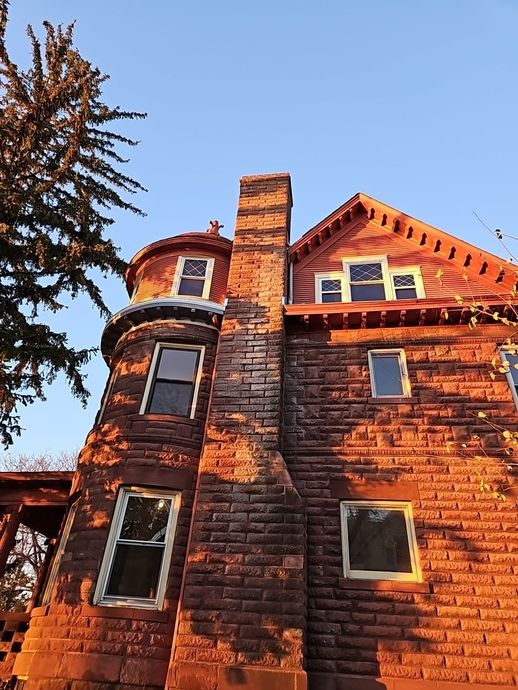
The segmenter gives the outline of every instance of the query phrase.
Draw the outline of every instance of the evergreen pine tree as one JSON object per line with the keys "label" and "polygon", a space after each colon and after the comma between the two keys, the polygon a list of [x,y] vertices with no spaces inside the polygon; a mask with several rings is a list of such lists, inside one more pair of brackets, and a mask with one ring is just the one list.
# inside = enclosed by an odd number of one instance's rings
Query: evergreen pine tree
{"label": "evergreen pine tree", "polygon": [[81,56],[73,44],[73,24],[64,29],[44,22],[46,37],[43,49],[31,26],[27,30],[32,50],[32,65],[26,70],[20,69],[10,58],[5,41],[9,0],[0,0],[0,440],[6,447],[13,442],[13,434],[20,434],[18,408],[44,397],[44,384],[52,382],[60,371],[65,374],[73,394],[84,403],[88,395],[81,370],[94,350],[71,348],[65,333],[55,332],[45,321],[43,312],[55,312],[63,308],[62,297],[86,293],[103,315],[108,313],[100,291],[89,272],[94,269],[105,275],[111,272],[122,276],[126,266],[105,231],[113,221],[109,212],[116,207],[142,215],[141,211],[121,196],[143,190],[141,184],[118,170],[125,161],[117,151],[119,145],[134,146],[137,142],[110,129],[115,121],[142,118],[144,114],[108,106],[102,102],[102,86],[108,77]]}

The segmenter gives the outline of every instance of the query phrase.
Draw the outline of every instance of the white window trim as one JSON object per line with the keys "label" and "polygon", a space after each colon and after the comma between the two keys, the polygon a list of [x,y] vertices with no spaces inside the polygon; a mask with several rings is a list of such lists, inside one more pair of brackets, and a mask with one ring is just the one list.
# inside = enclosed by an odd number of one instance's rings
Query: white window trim
{"label": "white window trim", "polygon": [[[208,299],[210,294],[211,285],[215,259],[214,258],[199,256],[179,256],[177,262],[176,269],[172,285],[171,295],[187,299]],[[206,261],[207,265],[206,274],[204,280],[203,292],[201,296],[195,296],[180,294],[178,293],[186,259],[187,260],[193,260]]]}
{"label": "white window trim", "polygon": [[381,263],[382,277],[385,293],[385,300],[369,300],[374,302],[393,301],[398,301],[395,287],[394,286],[394,276],[404,274],[412,274],[414,278],[417,299],[426,297],[421,271],[419,266],[389,267],[387,255],[374,255],[376,256],[342,257],[343,272],[337,271],[315,273],[315,299],[316,303],[323,303],[321,285],[322,280],[328,279],[341,281],[342,302],[352,302],[351,289],[350,266],[355,265],[369,263]]}
{"label": "white window trim", "polygon": [[[349,579],[382,580],[422,582],[422,575],[419,562],[419,556],[413,520],[412,506],[411,502],[391,501],[350,500],[341,502],[341,521],[344,576]],[[350,562],[346,509],[349,505],[361,508],[388,509],[398,509],[404,512],[407,535],[412,571],[411,573],[403,573],[395,571],[368,571],[351,569]]]}
{"label": "white window trim", "polygon": [[[170,569],[170,563],[181,497],[182,493],[148,489],[140,487],[120,487],[106,546],[93,599],[93,605],[112,606],[127,606],[139,608],[158,610],[162,609],[164,600],[168,574]],[[134,597],[122,597],[105,595],[105,591],[108,584],[116,548],[129,497],[135,495],[142,496],[146,498],[167,499],[172,499],[171,508],[165,536],[162,562],[157,584],[157,596],[153,599]]]}
{"label": "white window trim", "polygon": [[79,497],[69,506],[62,532],[56,549],[53,556],[51,568],[50,568],[40,605],[44,606],[50,602],[53,590],[56,583],[61,562],[70,534],[77,510],[79,503]]}
{"label": "white window trim", "polygon": [[499,352],[502,359],[509,362],[509,367],[505,375],[507,379],[511,393],[517,409],[518,411],[518,392],[515,381],[513,380],[511,370],[511,363],[507,357],[507,353],[512,354],[518,356],[518,348],[508,347],[502,347]]}
{"label": "white window trim", "polygon": [[[381,399],[385,398],[400,397],[411,397],[411,390],[408,372],[405,352],[403,348],[389,348],[387,349],[376,349],[368,351],[368,360],[372,397]],[[377,355],[398,355],[402,386],[403,393],[400,395],[381,395],[377,394],[375,380],[373,359]]]}
{"label": "white window trim", "polygon": [[415,266],[401,267],[393,267],[389,268],[390,285],[393,296],[392,300],[398,301],[397,296],[396,289],[394,285],[394,277],[400,275],[406,275],[411,274],[414,278],[416,293],[416,298],[426,298],[424,285],[420,268]]}
{"label": "white window trim", "polygon": [[193,398],[189,416],[190,419],[194,418],[196,409],[197,399],[203,371],[203,363],[205,351],[205,346],[201,346],[185,344],[157,342],[151,360],[141,405],[139,412],[140,415],[148,414],[146,410],[156,374],[160,353],[162,349],[182,349],[194,351],[199,351],[198,368],[195,376],[194,385]]}
{"label": "white window trim", "polygon": [[345,280],[345,276],[343,272],[335,271],[334,272],[320,273],[315,273],[315,291],[316,303],[323,303],[321,285],[323,280],[341,280],[341,302],[345,301],[344,298]]}
{"label": "white window trim", "polygon": [[381,265],[383,282],[385,290],[385,300],[371,300],[378,302],[391,300],[395,299],[392,289],[392,282],[388,279],[389,273],[387,255],[376,255],[372,256],[365,256],[343,257],[342,261],[345,278],[345,284],[344,301],[348,302],[352,302],[350,282],[351,284],[350,271],[350,265],[370,263],[380,263]]}

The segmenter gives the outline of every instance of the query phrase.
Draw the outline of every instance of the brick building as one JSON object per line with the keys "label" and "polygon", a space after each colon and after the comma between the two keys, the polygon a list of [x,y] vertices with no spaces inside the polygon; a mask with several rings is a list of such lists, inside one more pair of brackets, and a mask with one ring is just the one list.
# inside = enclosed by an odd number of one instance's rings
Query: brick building
{"label": "brick building", "polygon": [[131,303],[111,318],[102,335],[102,352],[110,371],[100,410],[80,456],[75,474],[1,476],[0,500],[4,513],[0,566],[4,565],[19,523],[37,525],[54,542],[27,613],[1,613],[0,656],[4,676],[26,690],[397,690],[484,690],[517,685],[518,581],[516,505],[512,487],[505,502],[479,485],[508,488],[503,437],[495,425],[517,430],[518,376],[512,367],[490,378],[490,361],[499,356],[513,365],[518,359],[505,345],[514,330],[501,319],[481,317],[478,327],[469,329],[473,295],[506,319],[506,299],[516,283],[515,269],[498,258],[360,193],[289,245],[291,192],[288,174],[243,177],[233,243],[219,235],[217,223],[207,232],[192,232],[153,243],[134,256],[126,278]]}

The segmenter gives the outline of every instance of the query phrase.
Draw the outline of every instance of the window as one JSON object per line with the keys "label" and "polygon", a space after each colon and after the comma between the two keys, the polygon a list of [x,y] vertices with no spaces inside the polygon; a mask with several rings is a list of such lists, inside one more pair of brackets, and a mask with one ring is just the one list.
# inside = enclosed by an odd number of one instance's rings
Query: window
{"label": "window", "polygon": [[421,274],[419,268],[398,268],[389,270],[393,295],[396,300],[421,298],[425,297],[424,287]]}
{"label": "window", "polygon": [[515,403],[518,409],[518,350],[512,349],[503,349],[500,351],[502,363],[506,369],[506,373]]}
{"label": "window", "polygon": [[79,497],[70,507],[67,514],[59,542],[54,554],[51,568],[50,569],[40,605],[43,606],[49,603],[54,587],[56,583],[59,569],[66,545],[68,541],[79,503]]}
{"label": "window", "polygon": [[315,293],[317,302],[321,303],[340,302],[344,301],[343,296],[343,290],[344,274],[339,272],[326,273],[328,274],[320,273],[315,274]]}
{"label": "window", "polygon": [[148,491],[142,488],[122,488],[119,493],[113,519],[94,597],[94,604],[109,605],[122,605],[156,609],[162,607],[180,500],[180,493]]}
{"label": "window", "polygon": [[152,360],[143,398],[140,414],[151,413],[175,415],[194,418],[197,396],[201,375],[204,352],[204,347],[157,344]]}
{"label": "window", "polygon": [[411,395],[409,378],[407,370],[405,353],[403,349],[383,349],[381,350],[370,350],[368,353],[371,387],[373,397],[384,397],[401,396],[408,397]]}
{"label": "window", "polygon": [[343,265],[343,272],[315,273],[315,298],[318,303],[396,300],[421,298],[425,297],[424,285],[419,267],[405,267],[389,268],[386,256],[374,256],[370,257],[351,257],[342,259]]}
{"label": "window", "polygon": [[343,554],[345,577],[355,579],[376,579],[414,581],[420,581],[417,546],[414,530],[410,503],[391,501],[342,501],[341,506]]}
{"label": "window", "polygon": [[183,257],[179,257],[173,283],[172,292],[174,295],[191,297],[200,297],[204,299],[209,299],[212,274],[214,263],[214,258]]}
{"label": "window", "polygon": [[386,296],[382,262],[374,262],[372,263],[360,263],[348,264],[349,274],[349,281],[351,301],[385,300]]}

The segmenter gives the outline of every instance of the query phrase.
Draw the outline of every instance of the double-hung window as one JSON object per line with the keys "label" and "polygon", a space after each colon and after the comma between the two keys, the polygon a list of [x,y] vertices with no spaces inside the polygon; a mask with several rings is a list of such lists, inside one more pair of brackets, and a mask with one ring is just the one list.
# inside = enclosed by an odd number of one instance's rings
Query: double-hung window
{"label": "double-hung window", "polygon": [[425,297],[424,287],[420,269],[415,267],[408,268],[398,268],[389,270],[391,286],[393,296],[395,300],[422,298]]}
{"label": "double-hung window", "polygon": [[344,573],[346,578],[371,580],[376,579],[420,582],[420,573],[417,546],[412,517],[411,504],[407,502],[387,501],[342,501],[341,506],[342,534]]}
{"label": "double-hung window", "polygon": [[502,363],[506,370],[506,374],[508,381],[515,403],[518,409],[518,349],[510,348],[503,348],[500,352]]}
{"label": "double-hung window", "polygon": [[315,298],[318,303],[339,302],[352,302],[398,300],[424,298],[425,294],[421,272],[419,266],[403,267],[389,267],[386,255],[366,257],[347,257],[342,259],[343,267],[343,272],[315,273]]}
{"label": "double-hung window", "polygon": [[409,397],[411,393],[404,349],[386,349],[372,350],[368,351],[368,356],[372,396],[380,398],[398,396]]}
{"label": "double-hung window", "polygon": [[193,418],[194,416],[201,375],[204,352],[204,346],[189,346],[158,343],[154,352],[139,414],[151,413],[175,415]]}
{"label": "double-hung window", "polygon": [[173,295],[190,297],[199,297],[203,299],[209,298],[214,262],[214,258],[188,257],[179,257],[173,283],[172,292]]}
{"label": "double-hung window", "polygon": [[382,261],[363,261],[361,262],[350,262],[346,264],[349,280],[350,297],[352,302],[359,301],[386,300],[386,294],[384,276],[384,266]]}
{"label": "double-hung window", "polygon": [[344,274],[340,272],[332,272],[330,273],[317,273],[315,276],[315,292],[317,303],[343,302],[344,300],[343,294]]}
{"label": "double-hung window", "polygon": [[113,519],[94,597],[94,603],[104,605],[121,605],[155,609],[162,607],[168,573],[178,511],[180,503],[180,494],[176,492],[165,492],[132,487],[120,489]]}

